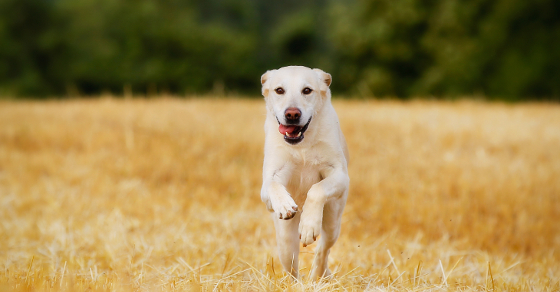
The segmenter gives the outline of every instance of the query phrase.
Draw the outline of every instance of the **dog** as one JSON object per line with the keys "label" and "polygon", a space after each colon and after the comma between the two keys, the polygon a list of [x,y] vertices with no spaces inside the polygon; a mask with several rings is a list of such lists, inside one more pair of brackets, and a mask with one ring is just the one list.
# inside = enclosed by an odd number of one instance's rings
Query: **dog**
{"label": "dog", "polygon": [[343,210],[346,204],[349,186],[348,166],[349,156],[346,142],[340,127],[338,117],[331,103],[331,75],[319,69],[312,69],[300,66],[290,66],[265,72],[261,77],[262,91],[266,104],[265,137],[263,172],[263,183],[261,191],[261,198],[273,216],[280,261],[284,269],[298,280],[298,257],[300,240],[304,247],[314,242],[320,234],[310,277],[314,279],[330,276],[331,272],[328,268],[328,256],[331,248],[339,237]]}

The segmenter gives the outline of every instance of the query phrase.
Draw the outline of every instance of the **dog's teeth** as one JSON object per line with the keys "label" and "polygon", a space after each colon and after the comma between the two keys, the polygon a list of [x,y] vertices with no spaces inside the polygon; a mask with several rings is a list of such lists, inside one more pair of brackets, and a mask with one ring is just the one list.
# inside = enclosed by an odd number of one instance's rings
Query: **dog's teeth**
{"label": "dog's teeth", "polygon": [[302,133],[300,131],[297,136],[298,137],[300,137]]}
{"label": "dog's teeth", "polygon": [[288,137],[291,137],[289,133],[287,132],[284,134]]}

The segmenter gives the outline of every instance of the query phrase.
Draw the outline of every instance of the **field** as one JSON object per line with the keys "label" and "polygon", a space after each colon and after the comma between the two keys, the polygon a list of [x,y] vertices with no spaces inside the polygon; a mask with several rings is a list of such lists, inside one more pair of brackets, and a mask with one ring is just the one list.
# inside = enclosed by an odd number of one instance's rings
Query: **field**
{"label": "field", "polygon": [[300,264],[302,279],[294,282],[283,273],[276,256],[273,223],[259,197],[262,165],[264,106],[262,99],[180,99],[169,97],[146,99],[121,99],[106,97],[97,99],[56,101],[0,101],[0,291],[342,291],[560,291],[560,104],[509,104],[468,101],[447,102],[425,101],[334,101],[350,150],[350,195],[343,219],[342,236],[332,250],[329,264],[336,277],[315,283],[308,279],[315,244],[301,249]]}

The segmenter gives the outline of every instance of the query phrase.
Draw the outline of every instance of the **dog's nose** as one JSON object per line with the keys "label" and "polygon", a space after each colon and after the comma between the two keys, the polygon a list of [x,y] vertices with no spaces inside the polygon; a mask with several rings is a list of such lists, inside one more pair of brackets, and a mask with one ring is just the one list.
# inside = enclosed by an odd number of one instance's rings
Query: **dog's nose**
{"label": "dog's nose", "polygon": [[286,109],[285,114],[285,118],[287,122],[291,123],[295,123],[299,122],[299,119],[301,115],[301,111],[297,108],[292,108],[294,107]]}

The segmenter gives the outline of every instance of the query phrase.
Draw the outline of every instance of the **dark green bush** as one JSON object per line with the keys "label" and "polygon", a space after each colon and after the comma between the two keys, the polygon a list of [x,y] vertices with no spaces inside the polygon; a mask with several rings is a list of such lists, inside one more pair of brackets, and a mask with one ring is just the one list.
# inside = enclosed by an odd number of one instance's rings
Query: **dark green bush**
{"label": "dark green bush", "polygon": [[440,97],[475,96],[504,100],[545,99],[560,100],[560,2],[552,0],[525,1],[521,0],[476,0],[470,1],[448,0],[265,1],[203,0],[190,1],[170,0],[5,0],[0,2],[0,96],[49,96],[80,93],[93,95],[107,90],[120,95],[126,87],[137,93],[169,92],[178,94],[235,92],[256,95],[259,91],[259,77],[265,70],[293,64],[322,68],[334,75],[333,90],[337,93],[352,96]]}

